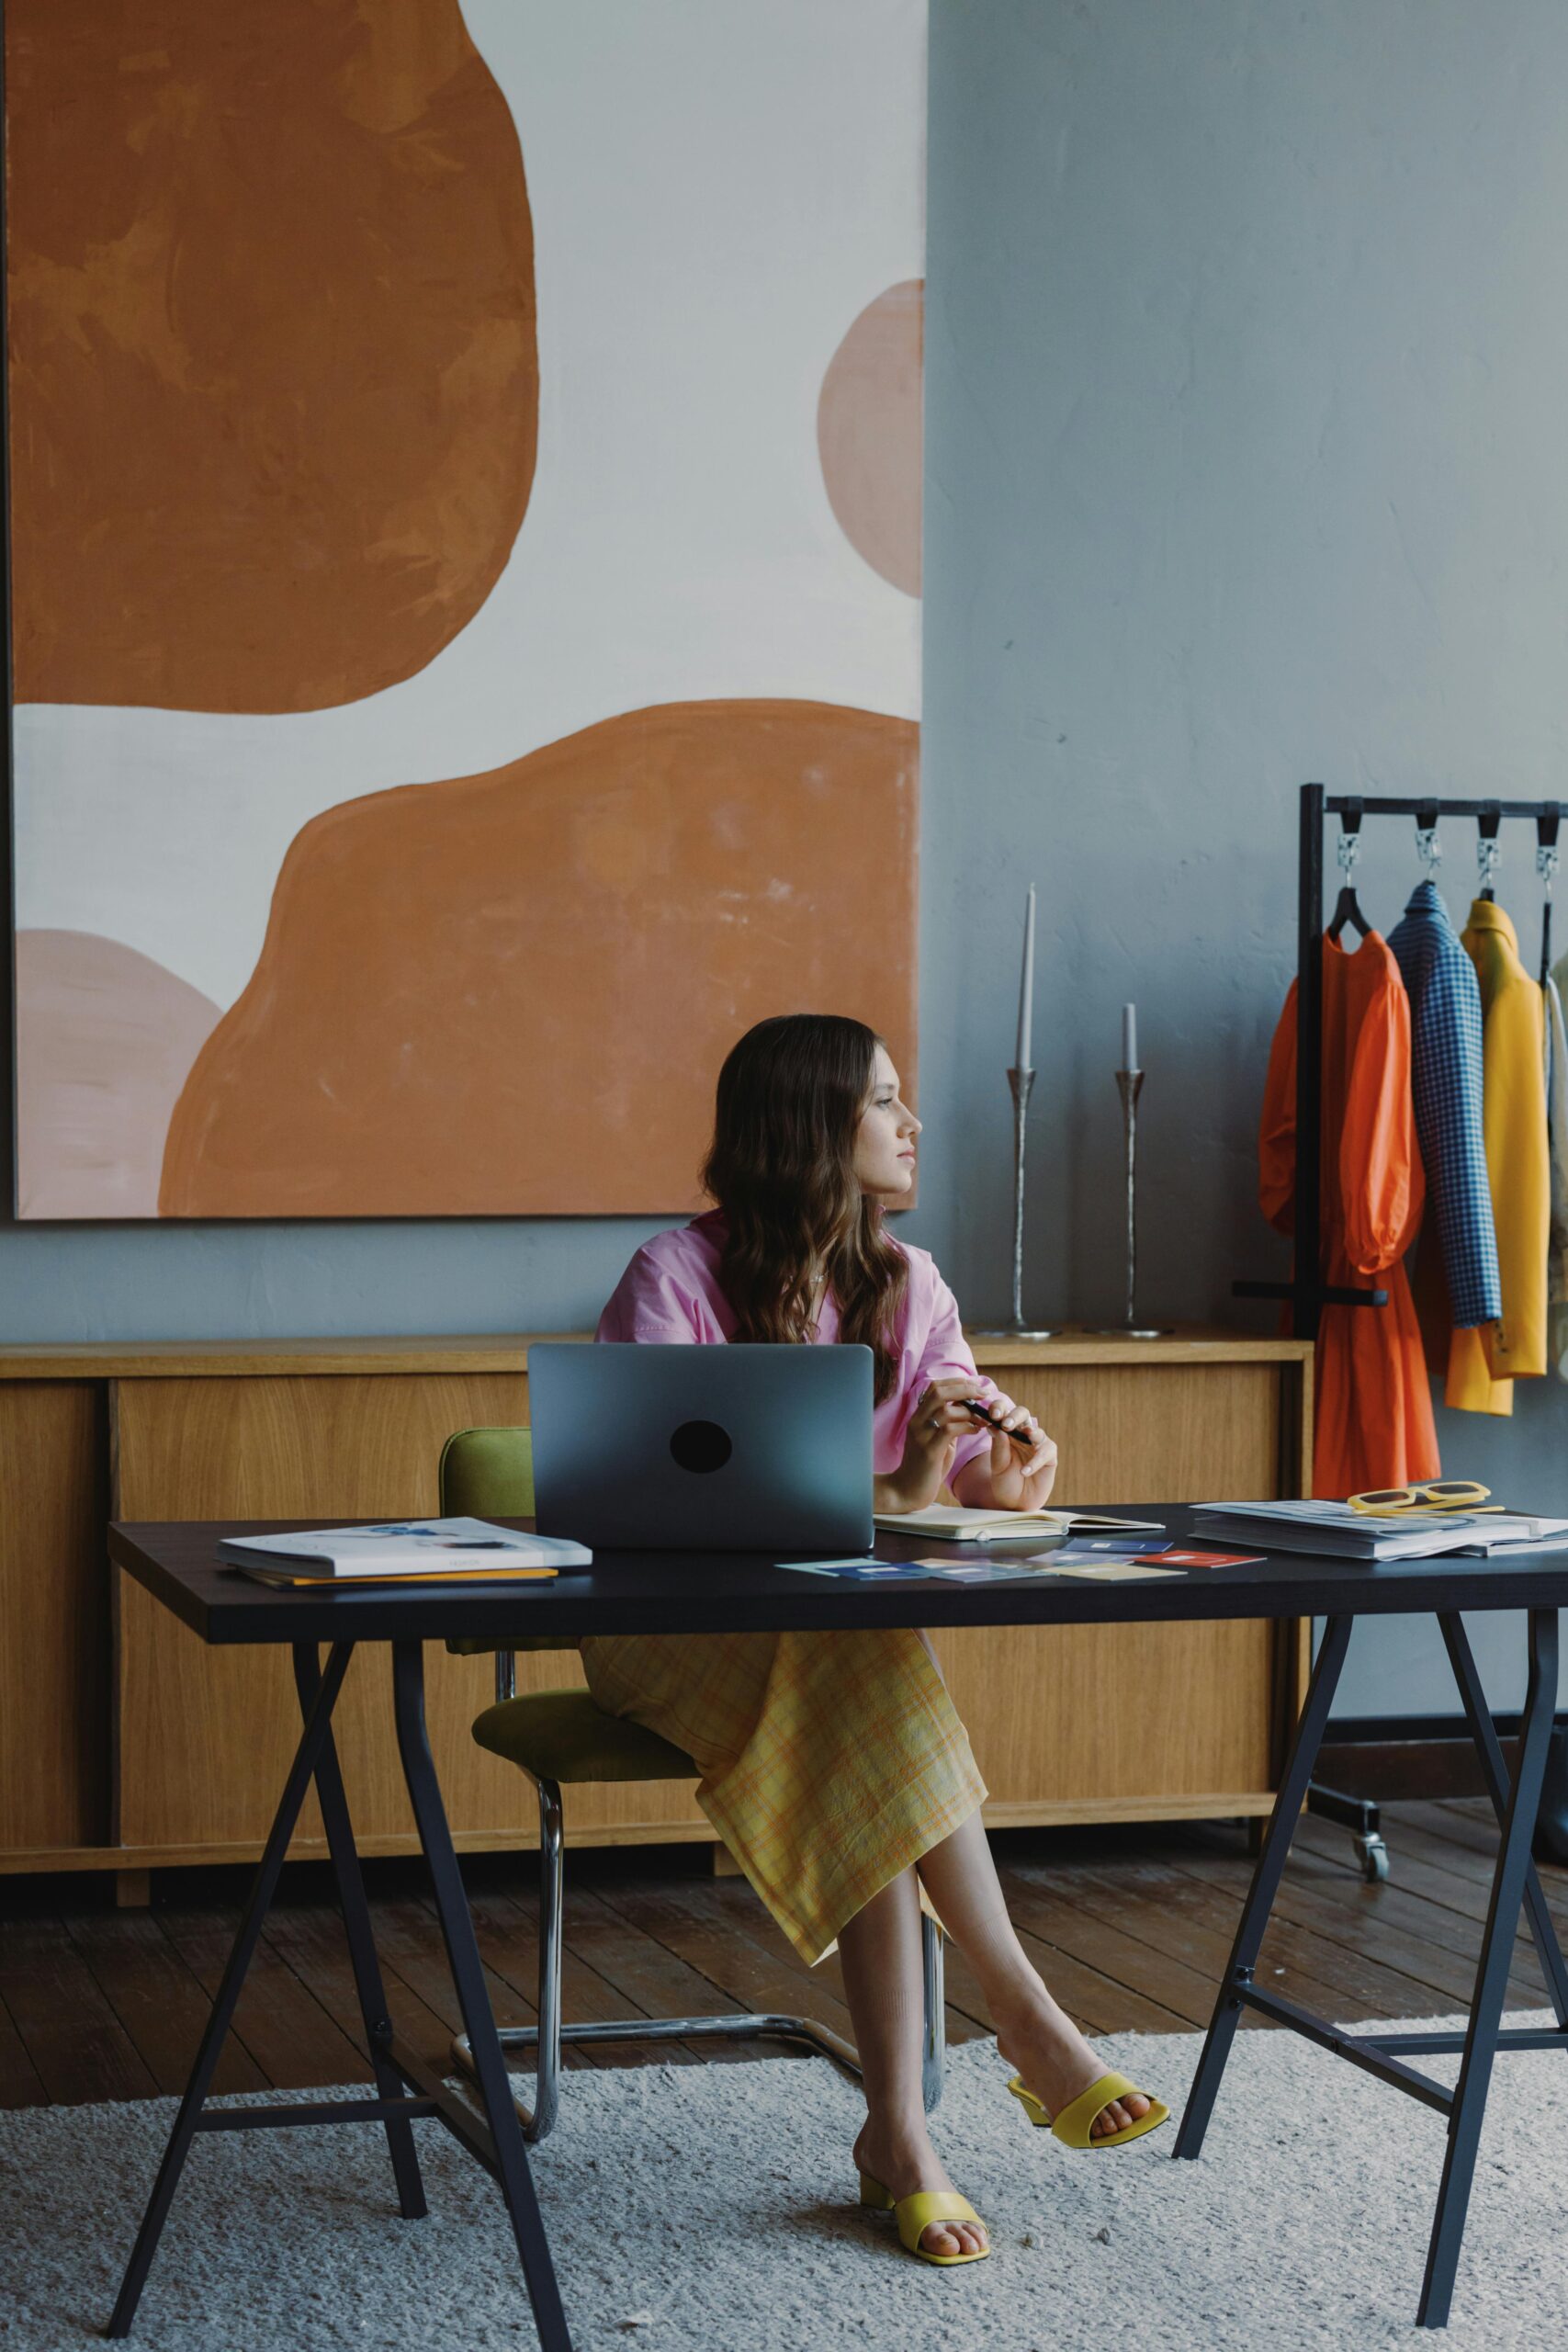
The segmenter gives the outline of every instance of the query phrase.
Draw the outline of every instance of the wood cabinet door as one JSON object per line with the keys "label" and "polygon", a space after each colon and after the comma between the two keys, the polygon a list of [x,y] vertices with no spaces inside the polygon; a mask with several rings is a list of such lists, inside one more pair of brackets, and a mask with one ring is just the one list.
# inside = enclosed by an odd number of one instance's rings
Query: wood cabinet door
{"label": "wood cabinet door", "polygon": [[[526,1383],[523,1374],[443,1374],[121,1380],[114,1395],[115,1516],[122,1519],[377,1518],[435,1512],[440,1447],[455,1429],[526,1421]],[[286,1649],[210,1649],[124,1573],[116,1571],[117,1841],[127,1846],[214,1849],[257,1846],[265,1838],[299,1736],[299,1715]],[[427,1645],[427,1709],[431,1740],[454,1834],[503,1845],[532,1838],[537,1826],[535,1794],[521,1772],[472,1743],[470,1723],[494,1696],[492,1660],[454,1657]],[[352,1662],[333,1721],[356,1836],[367,1850],[414,1842],[392,1721],[389,1648],[364,1644]],[[694,1816],[688,1788],[584,1791],[573,1808],[576,1827],[598,1819]],[[518,1660],[519,1690],[581,1683],[576,1652],[526,1654]],[[321,1848],[324,1834],[312,1793],[302,1815],[297,1848]]]}
{"label": "wood cabinet door", "polygon": [[[1112,1808],[1138,1817],[1235,1811],[1238,1794],[1263,1800],[1274,1784],[1281,1637],[1267,1622],[942,1632],[932,1637],[990,1793],[986,1816],[995,1824],[1092,1816]],[[1192,1361],[1158,1364],[989,1367],[999,1385],[1032,1412],[1060,1447],[1062,1468],[1054,1500],[1086,1509],[1134,1502],[1263,1498],[1295,1490],[1301,1421],[1300,1366]]]}
{"label": "wood cabinet door", "polygon": [[107,1567],[102,1541],[107,1505],[107,1397],[101,1381],[0,1381],[0,1850],[68,1849],[104,1841],[109,1814]]}

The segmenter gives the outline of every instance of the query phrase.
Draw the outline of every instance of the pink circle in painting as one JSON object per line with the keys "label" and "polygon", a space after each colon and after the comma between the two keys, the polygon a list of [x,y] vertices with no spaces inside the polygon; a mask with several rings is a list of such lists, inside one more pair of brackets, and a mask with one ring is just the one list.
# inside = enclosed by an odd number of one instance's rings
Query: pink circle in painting
{"label": "pink circle in painting", "polygon": [[825,374],[818,412],[818,444],[825,485],[836,519],[857,551],[882,576],[912,596],[920,594],[922,424],[923,281],[916,279],[891,286],[860,312],[842,339]]}

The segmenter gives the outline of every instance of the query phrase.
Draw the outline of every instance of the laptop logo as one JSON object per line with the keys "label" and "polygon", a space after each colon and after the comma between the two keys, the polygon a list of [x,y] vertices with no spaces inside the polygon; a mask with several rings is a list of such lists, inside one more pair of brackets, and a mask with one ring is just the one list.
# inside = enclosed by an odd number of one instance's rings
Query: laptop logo
{"label": "laptop logo", "polygon": [[670,1452],[677,1465],[687,1472],[701,1475],[718,1471],[730,1460],[733,1450],[732,1441],[727,1431],[717,1424],[706,1419],[694,1419],[682,1424],[674,1430],[670,1442]]}

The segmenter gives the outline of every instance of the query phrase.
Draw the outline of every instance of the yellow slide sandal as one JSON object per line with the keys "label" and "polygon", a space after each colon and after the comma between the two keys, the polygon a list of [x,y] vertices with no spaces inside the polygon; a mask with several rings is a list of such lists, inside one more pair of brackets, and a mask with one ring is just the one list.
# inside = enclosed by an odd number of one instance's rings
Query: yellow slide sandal
{"label": "yellow slide sandal", "polygon": [[957,2267],[988,2258],[990,2248],[970,2254],[944,2255],[925,2249],[920,2243],[923,2233],[934,2223],[962,2222],[986,2226],[966,2199],[953,2191],[915,2192],[897,2201],[882,2185],[863,2171],[860,2176],[860,2200],[863,2207],[894,2212],[900,2244],[919,2259],[937,2267]]}
{"label": "yellow slide sandal", "polygon": [[1151,2098],[1150,2109],[1142,2118],[1112,2132],[1091,2137],[1090,2127],[1100,2111],[1111,2101],[1131,2096],[1150,2097],[1126,2076],[1110,2072],[1096,2080],[1053,2118],[1036,2096],[1015,2075],[1007,2088],[1022,2104],[1033,2125],[1050,2130],[1055,2137],[1070,2148],[1091,2151],[1111,2150],[1146,2134],[1168,2120],[1170,2110],[1162,2101]]}

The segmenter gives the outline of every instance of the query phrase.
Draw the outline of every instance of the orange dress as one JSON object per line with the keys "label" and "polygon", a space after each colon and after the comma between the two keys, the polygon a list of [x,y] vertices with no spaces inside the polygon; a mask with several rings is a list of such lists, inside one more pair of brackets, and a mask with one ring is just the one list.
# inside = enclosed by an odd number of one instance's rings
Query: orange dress
{"label": "orange dress", "polygon": [[[1394,958],[1382,936],[1372,932],[1353,954],[1324,940],[1321,1218],[1325,1281],[1330,1284],[1386,1287],[1390,1303],[1382,1308],[1326,1306],[1321,1312],[1315,1362],[1314,1498],[1327,1499],[1439,1475],[1439,1456],[1421,1334],[1402,1259],[1420,1223],[1425,1184],[1414,1124],[1409,1001]],[[1265,1216],[1283,1234],[1294,1230],[1297,989],[1292,983],[1271,1047],[1259,1135],[1260,1198]]]}

